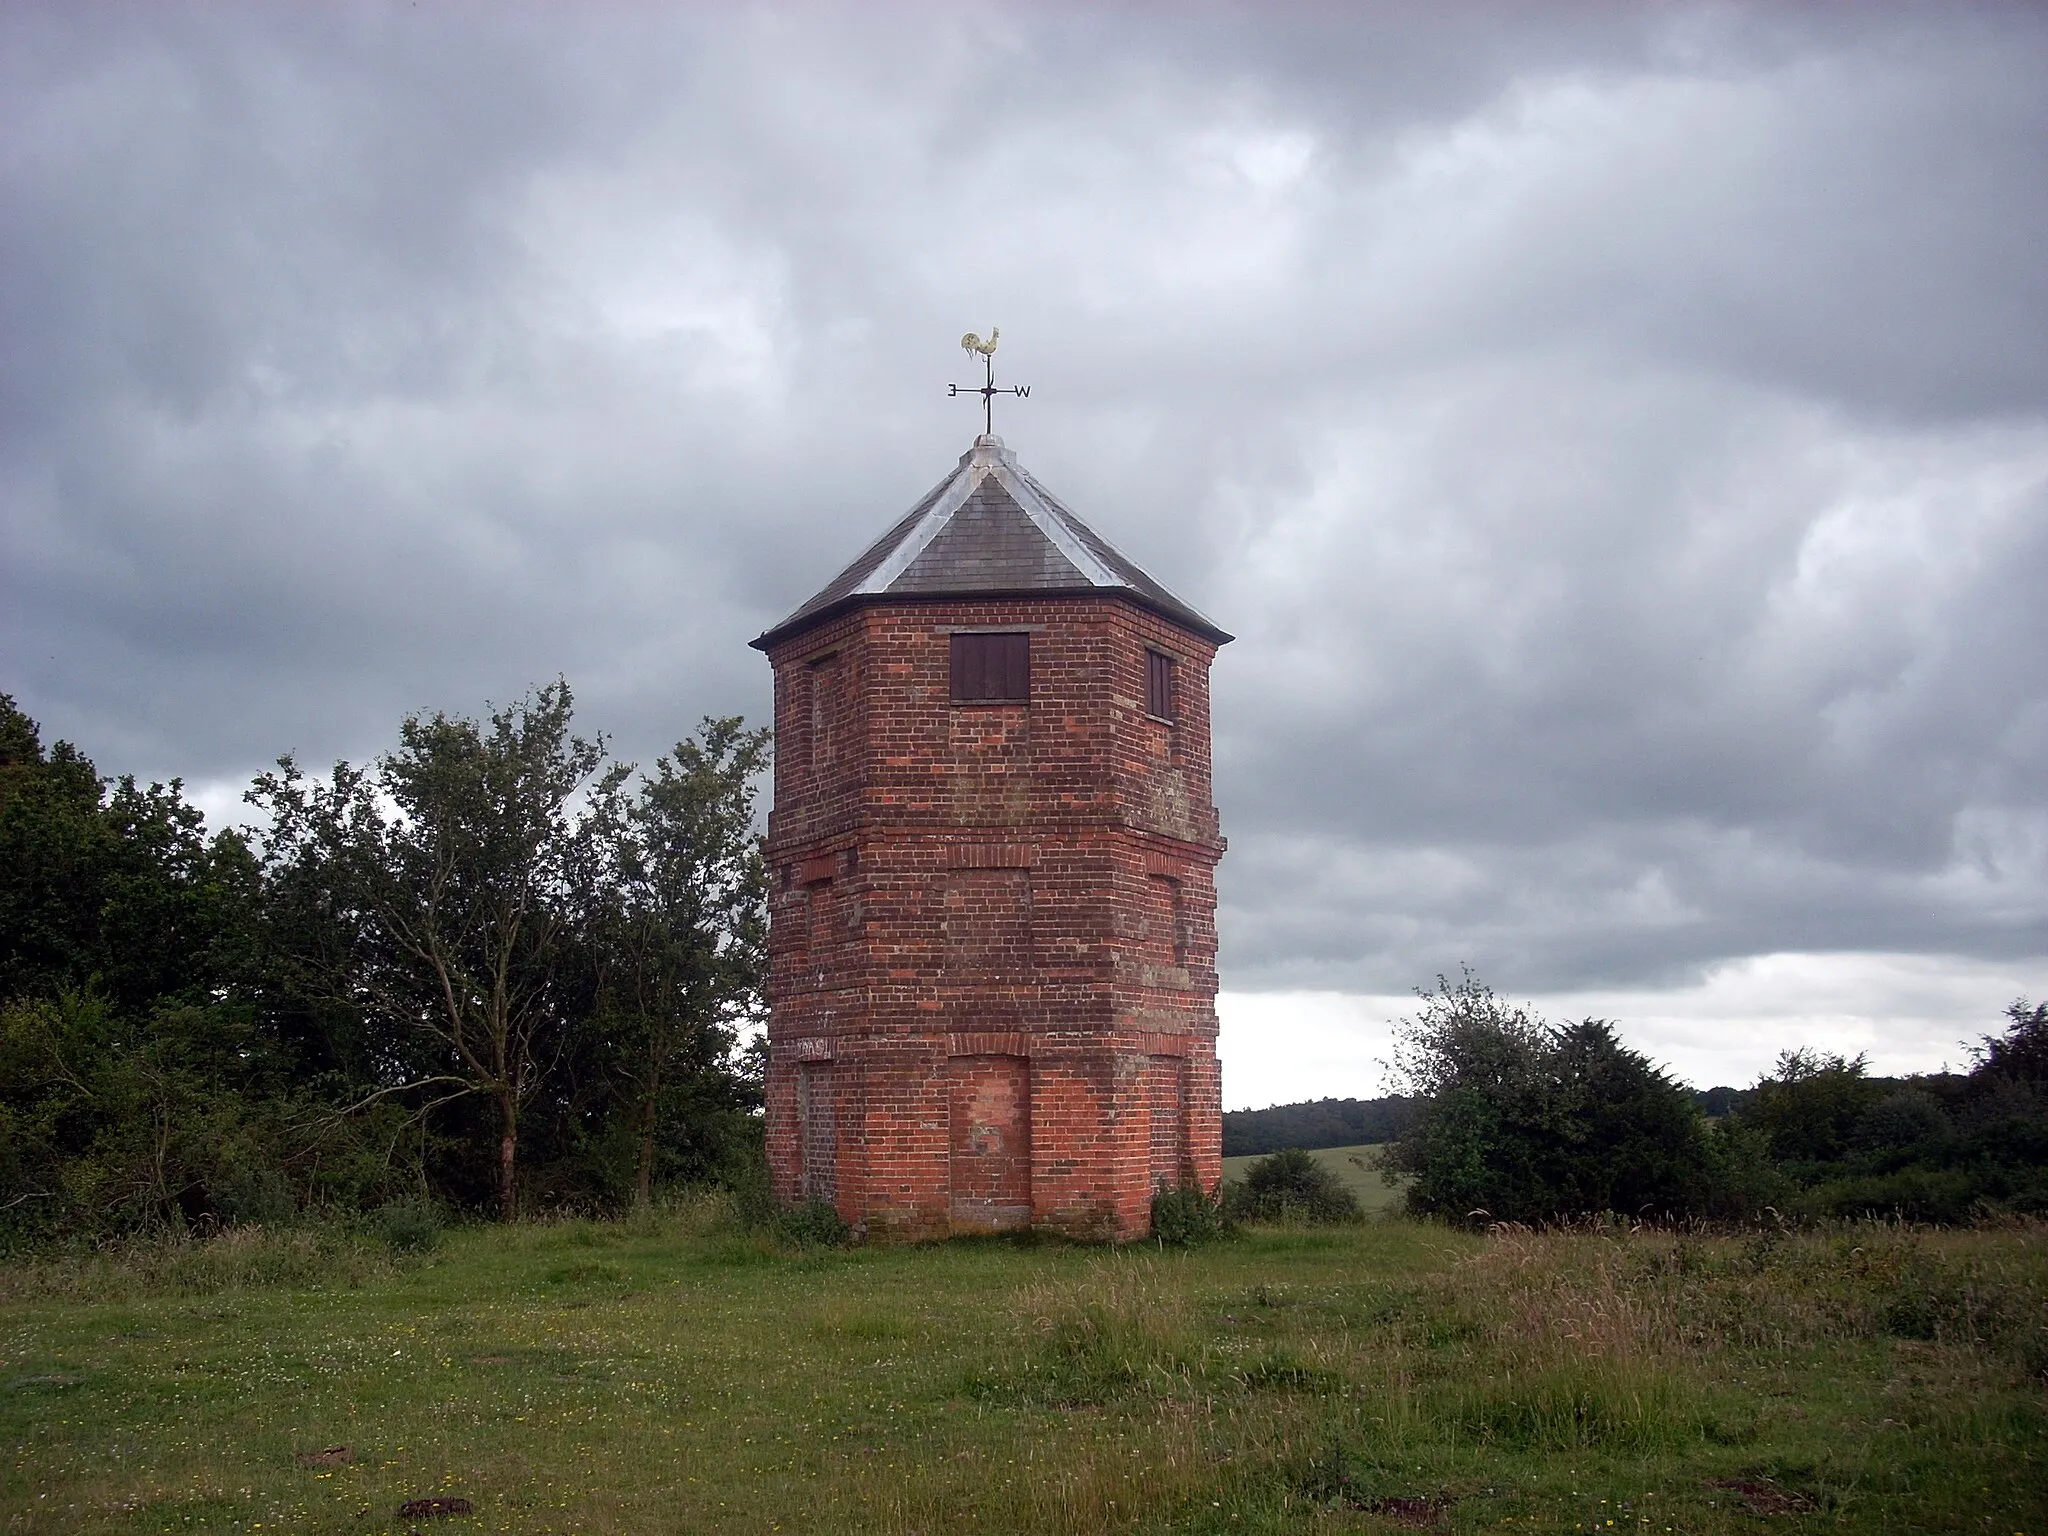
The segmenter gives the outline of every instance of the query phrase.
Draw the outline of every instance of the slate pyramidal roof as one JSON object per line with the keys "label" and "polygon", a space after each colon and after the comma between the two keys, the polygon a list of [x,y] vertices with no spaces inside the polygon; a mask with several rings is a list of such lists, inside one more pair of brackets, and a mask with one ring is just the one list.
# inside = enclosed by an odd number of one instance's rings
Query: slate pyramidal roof
{"label": "slate pyramidal roof", "polygon": [[1150,577],[1079,519],[1019,465],[998,436],[981,435],[956,468],[898,522],[813,597],[750,644],[764,651],[805,629],[871,600],[907,598],[1113,593],[1125,597],[1221,645],[1234,638]]}

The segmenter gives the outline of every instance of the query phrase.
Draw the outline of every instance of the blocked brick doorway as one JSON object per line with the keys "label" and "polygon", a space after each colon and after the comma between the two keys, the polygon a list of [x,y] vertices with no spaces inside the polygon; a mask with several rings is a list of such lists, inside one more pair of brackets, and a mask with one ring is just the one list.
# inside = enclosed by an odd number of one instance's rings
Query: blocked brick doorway
{"label": "blocked brick doorway", "polygon": [[838,1082],[833,1063],[805,1062],[800,1065],[797,1082],[797,1106],[801,1164],[801,1194],[804,1199],[836,1203],[838,1191]]}
{"label": "blocked brick doorway", "polygon": [[1029,1061],[1021,1056],[952,1056],[947,1064],[950,1129],[950,1222],[957,1231],[996,1230],[1027,1226],[1031,1218]]}
{"label": "blocked brick doorway", "polygon": [[1192,1181],[1192,1163],[1188,1152],[1185,1063],[1178,1058],[1155,1056],[1148,1059],[1146,1069],[1146,1105],[1149,1123],[1148,1171],[1151,1190],[1176,1189]]}

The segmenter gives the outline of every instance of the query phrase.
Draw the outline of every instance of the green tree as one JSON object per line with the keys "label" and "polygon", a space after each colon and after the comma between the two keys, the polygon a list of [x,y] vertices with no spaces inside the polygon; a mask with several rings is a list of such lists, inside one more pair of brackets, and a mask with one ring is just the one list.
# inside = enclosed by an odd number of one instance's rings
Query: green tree
{"label": "green tree", "polygon": [[407,717],[398,747],[366,771],[339,762],[325,783],[311,782],[288,756],[248,796],[272,818],[263,851],[266,874],[327,915],[329,931],[299,926],[297,961],[336,1000],[359,1011],[374,1038],[369,1052],[381,1080],[367,1099],[407,1094],[421,1113],[472,1095],[491,1104],[495,1121],[495,1204],[502,1220],[516,1217],[521,1111],[546,1085],[573,1023],[572,879],[579,832],[571,801],[602,760],[603,746],[571,734],[572,690],[560,680],[479,722],[440,713]]}
{"label": "green tree", "polygon": [[1641,1054],[1623,1047],[1610,1023],[1590,1019],[1554,1029],[1549,1057],[1551,1090],[1559,1102],[1551,1118],[1560,1126],[1555,1160],[1558,1205],[1564,1210],[1672,1215],[1705,1211],[1713,1201],[1714,1164],[1704,1117],[1692,1095]]}
{"label": "green tree", "polygon": [[1407,1202],[1417,1213],[1440,1213],[1460,1218],[1477,1214],[1512,1215],[1541,1208],[1547,1195],[1538,1162],[1543,1146],[1528,1119],[1543,1106],[1542,1064],[1549,1037],[1541,1020],[1496,998],[1489,988],[1467,973],[1455,986],[1440,976],[1435,994],[1423,994],[1423,1009],[1397,1029],[1392,1069],[1423,1106],[1406,1133],[1390,1145],[1382,1166],[1411,1177]]}
{"label": "green tree", "polygon": [[1771,1158],[1783,1165],[1810,1165],[1840,1161],[1855,1147],[1858,1127],[1868,1112],[1892,1093],[1892,1085],[1869,1077],[1866,1058],[1798,1049],[1781,1052],[1773,1072],[1760,1078],[1740,1119],[1765,1137]]}
{"label": "green tree", "polygon": [[2048,1208],[2048,1009],[2022,1000],[2006,1009],[2007,1032],[1983,1038],[1967,1076],[1945,1073],[1900,1079],[1870,1077],[1862,1058],[1789,1051],[1757,1086],[1740,1118],[1772,1150],[1782,1177],[1792,1185],[1788,1208],[1804,1213],[1833,1216],[1880,1215],[1935,1222],[1963,1222],[1996,1212],[2039,1212]]}
{"label": "green tree", "polygon": [[181,783],[139,785],[132,777],[103,781],[90,760],[62,740],[45,753],[36,724],[0,694],[0,999],[55,996],[91,987],[119,1012],[143,1013],[165,1000],[200,1001],[216,993],[247,966],[257,898],[255,864],[240,834],[229,831],[208,839],[200,812],[183,800]]}
{"label": "green tree", "polygon": [[1392,1145],[1385,1160],[1390,1173],[1408,1173],[1410,1209],[1460,1219],[1538,1221],[1601,1211],[1674,1215],[1707,1210],[1717,1196],[1717,1157],[1702,1117],[1690,1094],[1638,1053],[1623,1047],[1609,1023],[1594,1020],[1554,1027],[1524,1009],[1506,1005],[1469,973],[1455,986],[1444,978],[1397,1034],[1394,1069],[1425,1102],[1411,1130]]}
{"label": "green tree", "polygon": [[105,955],[99,937],[103,874],[110,853],[108,831],[102,815],[103,787],[93,764],[61,740],[46,755],[36,723],[19,710],[11,697],[0,694],[0,999],[51,994],[65,986],[81,986],[100,966]]}
{"label": "green tree", "polygon": [[2033,1004],[2021,997],[2006,1008],[2008,1028],[2004,1036],[1985,1036],[1972,1052],[1976,1059],[1976,1071],[1984,1075],[2037,1085],[2048,1085],[2048,1002]]}
{"label": "green tree", "polygon": [[179,786],[103,780],[90,760],[64,741],[44,750],[36,723],[0,694],[0,1228],[12,1242],[68,1230],[103,1231],[219,1215],[221,1191],[249,1165],[278,1158],[288,1120],[275,1111],[281,1084],[279,1056],[242,994],[254,963],[259,892],[255,862],[238,833],[210,837]]}
{"label": "green tree", "polygon": [[765,980],[767,874],[755,821],[756,782],[769,761],[769,732],[747,729],[739,717],[705,718],[695,738],[682,742],[633,788],[629,769],[614,768],[594,793],[583,844],[582,885],[587,940],[596,965],[598,1019],[631,1138],[634,1200],[648,1203],[664,1149],[677,1164],[670,1172],[703,1175],[719,1161],[745,1107],[730,1061],[743,1024],[761,1015]]}

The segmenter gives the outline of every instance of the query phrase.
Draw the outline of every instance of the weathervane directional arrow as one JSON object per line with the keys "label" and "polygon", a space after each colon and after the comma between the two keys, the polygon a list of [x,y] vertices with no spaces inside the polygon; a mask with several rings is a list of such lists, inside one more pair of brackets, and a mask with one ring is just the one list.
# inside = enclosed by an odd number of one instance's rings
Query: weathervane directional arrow
{"label": "weathervane directional arrow", "polygon": [[985,365],[984,383],[980,386],[947,385],[949,397],[964,395],[980,395],[984,406],[984,435],[993,435],[992,420],[992,402],[995,395],[1007,393],[1020,398],[1029,398],[1030,386],[996,387],[993,382],[993,354],[998,346],[1000,330],[996,327],[985,342],[975,333],[969,332],[962,337],[961,346],[971,357],[979,354]]}

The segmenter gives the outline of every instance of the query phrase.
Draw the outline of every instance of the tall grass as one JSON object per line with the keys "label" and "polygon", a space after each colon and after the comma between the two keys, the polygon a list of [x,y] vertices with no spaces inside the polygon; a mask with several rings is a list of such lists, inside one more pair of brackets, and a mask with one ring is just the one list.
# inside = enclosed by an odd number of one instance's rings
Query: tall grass
{"label": "tall grass", "polygon": [[[47,1300],[120,1301],[232,1291],[353,1289],[398,1275],[423,1262],[439,1245],[443,1230],[440,1217],[429,1208],[404,1201],[361,1217],[219,1228],[203,1233],[177,1229],[41,1251],[0,1264],[0,1303]],[[572,1246],[603,1246],[629,1238],[683,1240],[717,1234],[743,1241],[747,1229],[730,1196],[716,1190],[683,1191],[615,1220],[596,1220],[568,1212],[527,1224],[526,1232],[557,1235]],[[763,1241],[763,1253],[773,1254],[775,1245]]]}
{"label": "tall grass", "polygon": [[[0,1518],[60,1532],[212,1526],[373,1529],[403,1498],[432,1491],[475,1499],[478,1530],[1188,1533],[1559,1528],[1738,1531],[1769,1515],[1851,1530],[2034,1530],[2048,1514],[2048,1274],[2042,1225],[1939,1233],[1882,1225],[1724,1234],[1597,1228],[1475,1236],[1397,1222],[1319,1231],[1250,1229],[1241,1240],[1187,1252],[990,1241],[882,1251],[789,1246],[710,1199],[625,1218],[456,1230],[430,1258],[399,1254],[363,1235],[248,1231],[8,1270],[0,1298],[0,1429],[20,1453],[0,1479]],[[308,1469],[294,1452],[351,1445],[349,1465]],[[243,1290],[230,1308],[181,1299],[205,1287]]]}
{"label": "tall grass", "polygon": [[2010,1362],[2030,1376],[2048,1366],[2048,1223],[2022,1218],[1995,1228],[1939,1231],[1883,1222],[1843,1223],[1801,1233],[1768,1228],[1738,1237],[1649,1229],[1588,1228],[1539,1232],[1502,1230],[1448,1282],[1495,1298],[1501,1339],[1515,1348],[1614,1359],[1641,1357],[1696,1361],[1738,1349],[1781,1351],[1835,1340],[1912,1339],[1952,1345]]}
{"label": "tall grass", "polygon": [[93,1246],[59,1250],[0,1266],[0,1302],[67,1300],[86,1302],[128,1301],[157,1296],[190,1296],[251,1289],[301,1289],[356,1288],[393,1274],[403,1262],[390,1247],[364,1232],[329,1226],[273,1228],[252,1226],[223,1229],[208,1237],[179,1232],[128,1237]]}
{"label": "tall grass", "polygon": [[[2040,1449],[2048,1423],[2040,1397],[2048,1348],[2048,1227],[2028,1222],[1971,1234],[1862,1223],[1800,1233],[1765,1230],[1736,1236],[1594,1225],[1540,1232],[1508,1228],[1413,1283],[1260,1285],[1219,1297],[1203,1267],[1166,1257],[1107,1255],[1076,1274],[1018,1292],[1017,1350],[970,1383],[975,1395],[1068,1408],[1119,1406],[1157,1414],[1154,1443],[1172,1453],[1184,1424],[1227,1417],[1238,1449],[1237,1493],[1267,1511],[1325,1504],[1435,1511],[1475,1466],[1570,1460],[1720,1466],[1728,1483],[1803,1509],[1837,1505],[1838,1445],[1771,1455],[1769,1431],[1803,1423],[1792,1385],[1756,1391],[1758,1377],[1793,1382],[1818,1359],[1828,1393],[1858,1390],[1850,1369],[1885,1365],[1866,1346],[1911,1348],[1920,1430],[1975,1446],[2016,1439]],[[1938,1509],[1940,1488],[1922,1484],[1913,1496]]]}

